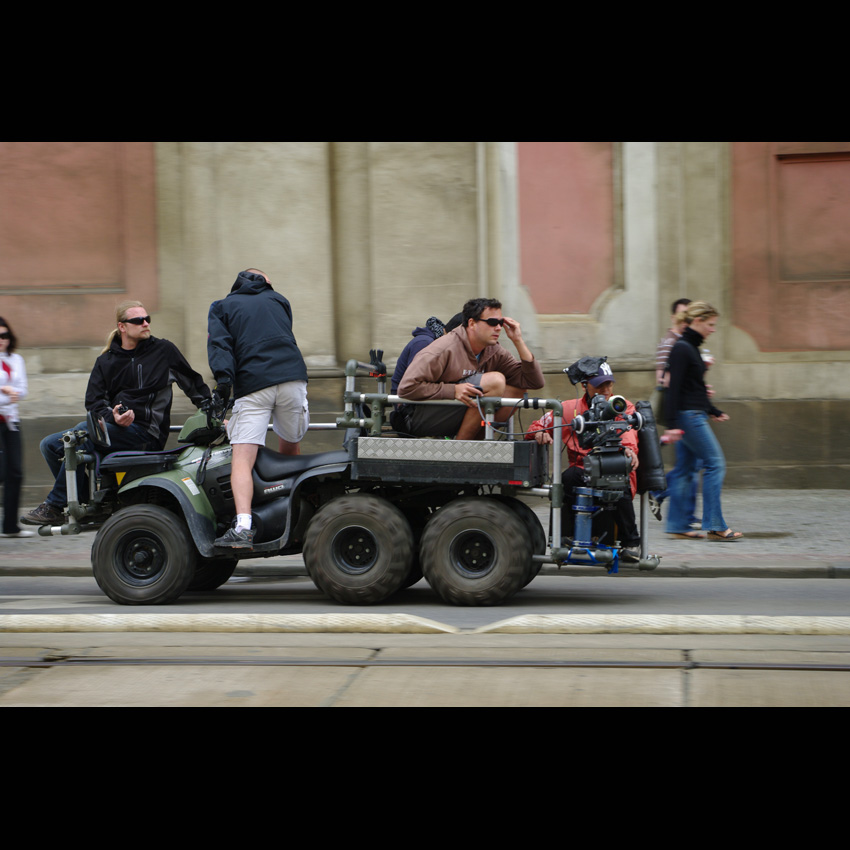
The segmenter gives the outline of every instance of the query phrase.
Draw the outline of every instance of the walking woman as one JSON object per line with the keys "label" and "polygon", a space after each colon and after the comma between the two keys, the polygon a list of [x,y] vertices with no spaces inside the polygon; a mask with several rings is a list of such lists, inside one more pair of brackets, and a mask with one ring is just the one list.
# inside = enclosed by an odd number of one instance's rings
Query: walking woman
{"label": "walking woman", "polygon": [[18,402],[26,396],[28,387],[27,378],[23,358],[15,352],[17,340],[8,322],[0,316],[0,450],[3,454],[4,480],[4,514],[1,537],[33,537],[35,532],[18,529],[17,520],[23,474],[22,446],[19,425]]}
{"label": "walking woman", "polygon": [[[721,494],[726,468],[725,457],[709,421],[726,422],[730,417],[712,405],[704,379],[706,367],[699,348],[716,329],[719,313],[709,304],[699,300],[689,305],[684,317],[686,328],[672,350],[669,361],[670,383],[666,393],[665,409],[668,429],[683,432],[682,440],[677,443],[677,466],[681,463],[681,473],[675,480],[669,495],[670,510],[668,514],[667,533],[677,538],[700,539],[721,542],[739,541],[744,535],[729,528],[722,514]],[[690,482],[700,460],[703,464],[703,510],[702,533],[690,530],[688,510]]]}

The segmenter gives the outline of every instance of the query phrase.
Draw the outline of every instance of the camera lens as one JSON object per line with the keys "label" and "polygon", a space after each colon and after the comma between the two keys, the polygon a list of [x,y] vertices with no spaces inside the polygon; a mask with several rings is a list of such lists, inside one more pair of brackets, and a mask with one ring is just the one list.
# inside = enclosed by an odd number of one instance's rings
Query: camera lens
{"label": "camera lens", "polygon": [[621,396],[615,396],[610,399],[611,407],[617,415],[621,415],[626,412],[628,404],[627,400]]}

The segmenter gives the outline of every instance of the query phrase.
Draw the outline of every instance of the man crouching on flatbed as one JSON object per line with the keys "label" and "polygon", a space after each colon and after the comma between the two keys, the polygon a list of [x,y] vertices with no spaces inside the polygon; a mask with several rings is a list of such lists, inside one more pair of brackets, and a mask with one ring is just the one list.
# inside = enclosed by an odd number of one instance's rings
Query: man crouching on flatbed
{"label": "man crouching on flatbed", "polygon": [[[399,396],[410,401],[445,400],[455,399],[464,403],[467,408],[449,405],[414,405],[410,421],[410,431],[415,437],[452,437],[459,440],[480,440],[483,434],[482,419],[477,403],[480,397],[522,398],[527,391],[543,389],[545,381],[539,364],[523,339],[520,324],[516,320],[502,316],[502,305],[498,300],[480,298],[469,301],[464,307],[462,325],[422,350],[410,364],[399,387]],[[503,328],[519,354],[519,361],[498,343]],[[496,411],[496,422],[503,422],[510,418],[513,409],[506,407]]]}

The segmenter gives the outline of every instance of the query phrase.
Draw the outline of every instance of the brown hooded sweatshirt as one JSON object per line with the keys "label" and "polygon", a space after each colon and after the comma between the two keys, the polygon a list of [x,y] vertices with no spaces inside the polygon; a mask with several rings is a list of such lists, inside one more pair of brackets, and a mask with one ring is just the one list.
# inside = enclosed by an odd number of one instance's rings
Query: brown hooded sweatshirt
{"label": "brown hooded sweatshirt", "polygon": [[545,381],[542,371],[536,358],[530,362],[518,360],[499,344],[486,347],[478,358],[473,354],[465,328],[461,326],[420,351],[407,369],[398,391],[402,398],[418,401],[445,399],[455,399],[454,385],[476,373],[499,372],[505,375],[508,385],[527,390],[537,390],[543,388]]}

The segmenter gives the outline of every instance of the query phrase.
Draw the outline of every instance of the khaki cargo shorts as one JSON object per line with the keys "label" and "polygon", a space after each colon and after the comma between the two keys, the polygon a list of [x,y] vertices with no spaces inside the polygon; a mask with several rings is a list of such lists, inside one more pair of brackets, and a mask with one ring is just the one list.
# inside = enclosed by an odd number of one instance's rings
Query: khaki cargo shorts
{"label": "khaki cargo shorts", "polygon": [[[430,405],[420,404],[410,406],[408,425],[412,435],[423,437],[455,437],[469,409],[465,406]],[[461,384],[468,383],[480,389],[483,373],[476,373],[456,383]]]}
{"label": "khaki cargo shorts", "polygon": [[306,434],[309,426],[309,410],[307,398],[307,382],[295,381],[272,386],[236,400],[227,428],[230,444],[253,444],[265,447],[270,418],[275,435],[290,443],[300,443]]}

